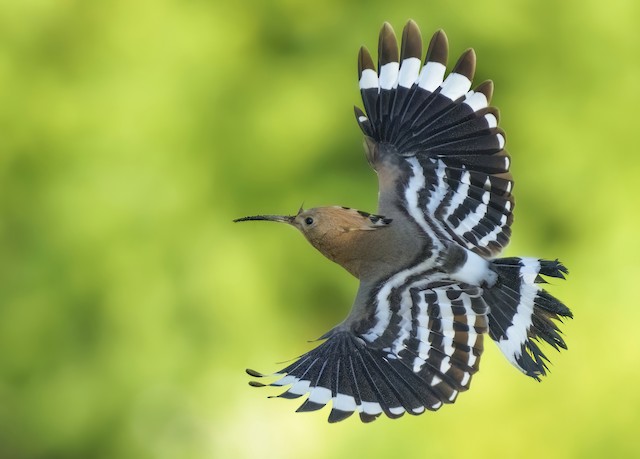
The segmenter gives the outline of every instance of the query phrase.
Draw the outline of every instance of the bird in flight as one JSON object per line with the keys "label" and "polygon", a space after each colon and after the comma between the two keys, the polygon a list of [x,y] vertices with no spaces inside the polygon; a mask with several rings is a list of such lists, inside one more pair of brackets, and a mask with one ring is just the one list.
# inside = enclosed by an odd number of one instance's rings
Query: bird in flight
{"label": "bird in flight", "polygon": [[250,382],[254,386],[288,386],[279,397],[296,398],[308,395],[297,411],[315,411],[332,402],[328,422],[340,421],[357,412],[363,422],[373,421],[383,413],[390,418],[436,410],[455,401],[459,393],[468,389],[473,375],[478,371],[485,333],[495,342],[509,362],[526,375],[537,380],[546,374],[548,360],[538,345],[544,341],[556,349],[566,348],[556,322],[573,315],[567,307],[540,287],[545,277],[562,278],[569,272],[559,261],[515,257],[497,258],[510,239],[514,205],[513,180],[497,109],[490,105],[494,84],[489,80],[471,90],[477,57],[472,49],[465,51],[445,79],[449,43],[442,29],[434,33],[422,62],[422,38],[416,22],[409,21],[403,31],[400,50],[392,27],[385,22],[379,36],[377,69],[367,48],[361,47],[358,58],[358,75],[364,110],[355,107],[355,118],[364,135],[365,156],[379,179],[378,210],[373,214],[341,206],[301,209],[294,215],[259,215],[241,218],[235,221],[265,220],[285,223],[297,228],[316,249],[359,279],[359,287],[348,317],[321,337],[322,343],[277,373],[266,375],[247,369],[248,374],[256,378],[273,377],[273,383]]}

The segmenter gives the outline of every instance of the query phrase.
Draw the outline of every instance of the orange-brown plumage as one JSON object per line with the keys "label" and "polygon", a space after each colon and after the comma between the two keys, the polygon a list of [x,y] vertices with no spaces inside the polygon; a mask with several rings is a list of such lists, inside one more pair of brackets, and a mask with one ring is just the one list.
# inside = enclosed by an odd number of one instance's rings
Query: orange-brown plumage
{"label": "orange-brown plumage", "polygon": [[403,255],[402,246],[398,243],[394,249],[394,242],[398,235],[398,226],[393,225],[393,219],[369,213],[346,207],[332,206],[328,207],[319,207],[306,210],[300,209],[296,215],[291,216],[269,215],[254,216],[241,218],[235,221],[258,220],[273,221],[287,223],[298,229],[312,245],[326,257],[340,265],[357,278],[365,278],[373,271],[380,272],[380,264],[387,264],[395,266],[396,257]]}

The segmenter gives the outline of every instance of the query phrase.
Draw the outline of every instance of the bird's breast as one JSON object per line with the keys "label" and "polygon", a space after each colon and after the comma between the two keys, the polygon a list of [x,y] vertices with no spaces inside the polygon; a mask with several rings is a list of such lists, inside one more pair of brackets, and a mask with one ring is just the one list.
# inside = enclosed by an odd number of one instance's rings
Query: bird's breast
{"label": "bird's breast", "polygon": [[429,243],[423,236],[416,232],[412,232],[398,225],[393,224],[388,227],[380,230],[363,233],[355,245],[357,251],[359,279],[378,279],[394,273],[412,264],[422,261],[428,251]]}

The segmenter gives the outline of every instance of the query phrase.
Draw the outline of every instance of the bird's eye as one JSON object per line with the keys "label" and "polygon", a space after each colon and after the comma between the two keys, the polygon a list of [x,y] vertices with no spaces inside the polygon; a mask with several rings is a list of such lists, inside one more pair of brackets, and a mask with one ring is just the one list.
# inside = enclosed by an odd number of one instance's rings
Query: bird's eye
{"label": "bird's eye", "polygon": [[309,225],[313,224],[314,221],[312,217],[308,217],[304,220],[305,222],[305,224]]}

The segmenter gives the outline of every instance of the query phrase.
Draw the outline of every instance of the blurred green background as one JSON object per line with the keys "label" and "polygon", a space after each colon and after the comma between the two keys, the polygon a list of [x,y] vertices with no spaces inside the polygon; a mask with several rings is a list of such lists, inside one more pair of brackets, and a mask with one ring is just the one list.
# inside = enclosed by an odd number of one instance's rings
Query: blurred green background
{"label": "blurred green background", "polygon": [[[164,458],[541,457],[640,457],[640,391],[639,296],[636,290],[640,274],[638,117],[640,65],[640,4],[636,1],[368,1],[354,2],[146,0],[139,1],[3,0],[0,7],[0,458]],[[266,399],[277,391],[249,388],[246,366],[269,372],[313,346],[306,341],[318,337],[346,315],[358,284],[345,271],[323,259],[293,229],[270,224],[232,224],[231,219],[249,214],[294,212],[303,201],[306,207],[337,204],[375,211],[376,181],[364,158],[351,106],[358,101],[356,58],[360,44],[376,49],[378,28],[388,19],[399,33],[408,18],[415,18],[427,39],[436,28],[446,29],[453,60],[470,45],[478,52],[477,82],[492,77],[513,162],[517,201],[513,241],[505,254],[561,258],[572,274],[549,288],[572,308],[576,318],[563,327],[570,351],[560,354],[550,351],[552,374],[539,384],[518,374],[490,342],[472,390],[438,412],[363,425],[355,417],[337,425],[326,424],[327,413],[295,414],[296,402]]]}

